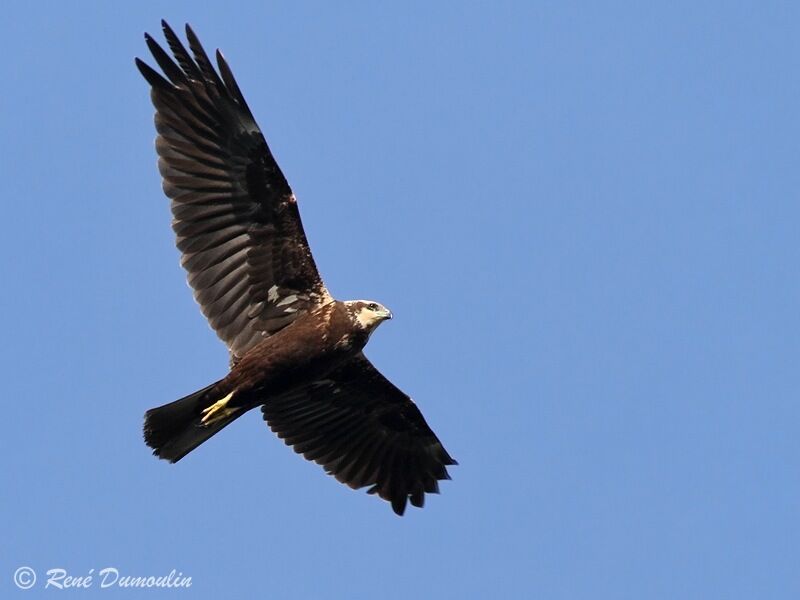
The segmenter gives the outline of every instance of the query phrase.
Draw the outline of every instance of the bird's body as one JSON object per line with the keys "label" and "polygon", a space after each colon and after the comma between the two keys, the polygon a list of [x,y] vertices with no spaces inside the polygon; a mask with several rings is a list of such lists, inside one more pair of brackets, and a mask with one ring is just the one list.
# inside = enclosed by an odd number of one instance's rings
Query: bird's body
{"label": "bird's body", "polygon": [[260,406],[268,426],[298,452],[324,466],[326,471],[353,488],[371,486],[368,491],[390,501],[395,512],[402,515],[407,501],[422,507],[425,493],[438,492],[438,480],[449,479],[445,466],[455,464],[410,398],[382,376],[361,352],[375,328],[392,315],[382,304],[364,300],[340,302],[331,296],[318,273],[305,236],[294,197],[221,54],[217,52],[218,74],[190,27],[186,28],[191,54],[165,22],[161,22],[174,60],[148,34],[145,39],[165,78],[137,58],[137,66],[152,87],[152,99],[156,108],[157,148],[164,192],[170,199],[181,260],[199,306],[231,353],[231,369],[226,377],[182,399],[146,412],[144,438],[157,456],[175,462],[252,408]]}
{"label": "bird's body", "polygon": [[237,404],[263,405],[264,399],[288,392],[312,380],[322,379],[336,368],[359,353],[366,344],[371,331],[361,327],[345,302],[333,301],[309,313],[301,316],[283,329],[261,341],[240,360],[220,384],[220,391],[225,394],[236,391]]}

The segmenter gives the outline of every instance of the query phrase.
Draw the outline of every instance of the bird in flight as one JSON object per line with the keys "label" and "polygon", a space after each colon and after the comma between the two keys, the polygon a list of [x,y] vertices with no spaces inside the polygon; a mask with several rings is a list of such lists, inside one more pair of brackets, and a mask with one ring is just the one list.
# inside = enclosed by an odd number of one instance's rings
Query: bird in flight
{"label": "bird in flight", "polygon": [[303,229],[295,196],[276,162],[221,52],[216,52],[217,71],[190,27],[186,26],[189,51],[166,22],[161,23],[172,57],[147,33],[145,41],[163,75],[138,58],[136,65],[150,86],[155,109],[156,147],[164,192],[169,198],[181,261],[199,307],[230,352],[231,369],[224,378],[175,402],[146,411],[143,437],[156,456],[174,463],[248,411],[259,406],[269,427],[292,448],[353,489],[369,486],[368,492],[390,502],[395,513],[402,516],[408,502],[422,508],[425,493],[438,493],[438,480],[450,479],[446,467],[455,464],[410,397],[385,378],[362,353],[370,335],[393,314],[379,302],[365,300],[337,301],[330,295],[318,272]]}

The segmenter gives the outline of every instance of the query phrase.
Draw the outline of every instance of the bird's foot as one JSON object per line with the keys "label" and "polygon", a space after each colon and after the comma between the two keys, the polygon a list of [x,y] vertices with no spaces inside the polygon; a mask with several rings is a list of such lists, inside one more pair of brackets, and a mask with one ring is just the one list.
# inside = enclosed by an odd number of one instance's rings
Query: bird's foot
{"label": "bird's foot", "polygon": [[234,393],[232,392],[202,411],[201,425],[206,426],[206,427],[211,425],[230,416],[238,410],[235,408],[228,408],[228,403],[231,399]]}

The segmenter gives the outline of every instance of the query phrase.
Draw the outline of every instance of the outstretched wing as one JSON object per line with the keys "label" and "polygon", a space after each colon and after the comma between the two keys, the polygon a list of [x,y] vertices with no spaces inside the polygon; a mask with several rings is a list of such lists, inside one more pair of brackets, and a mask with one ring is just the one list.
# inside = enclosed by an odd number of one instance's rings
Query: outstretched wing
{"label": "outstretched wing", "polygon": [[186,29],[191,55],[164,20],[161,25],[175,61],[147,34],[144,39],[166,78],[137,58],[135,63],[152,88],[151,98],[156,109],[157,149],[164,192],[170,198],[177,243],[195,298],[215,331],[228,346],[235,361],[262,338],[288,325],[300,313],[331,300],[316,268],[303,228],[295,199],[243,97],[227,63],[217,50],[218,74],[189,25]]}
{"label": "outstretched wing", "polygon": [[450,479],[445,466],[457,464],[444,448],[411,399],[383,376],[362,353],[326,377],[290,394],[268,400],[262,407],[263,416],[273,431],[297,452],[323,466],[327,472],[354,489],[370,485],[369,493],[375,493],[392,504],[392,509],[401,516],[409,499],[414,506],[423,507],[425,493],[438,493],[438,480]]}

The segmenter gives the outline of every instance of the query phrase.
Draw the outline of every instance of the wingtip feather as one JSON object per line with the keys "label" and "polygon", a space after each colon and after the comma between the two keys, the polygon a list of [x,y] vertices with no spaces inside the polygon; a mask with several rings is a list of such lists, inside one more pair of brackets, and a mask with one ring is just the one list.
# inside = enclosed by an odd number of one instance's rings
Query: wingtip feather
{"label": "wingtip feather", "polygon": [[136,57],[135,60],[135,64],[142,75],[152,87],[157,88],[169,89],[171,85],[168,81],[140,58]]}

